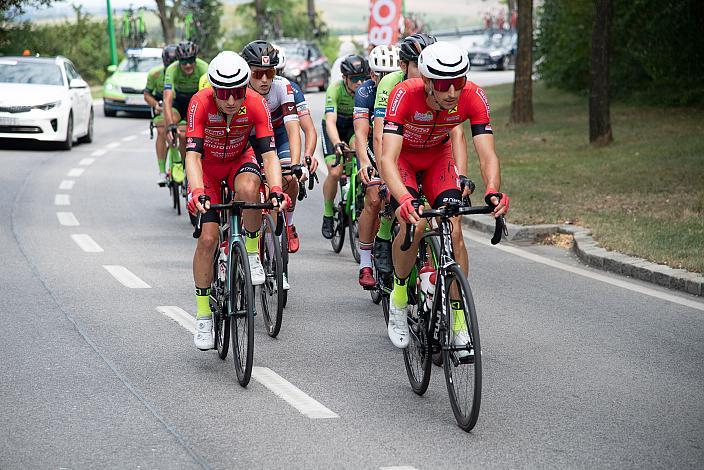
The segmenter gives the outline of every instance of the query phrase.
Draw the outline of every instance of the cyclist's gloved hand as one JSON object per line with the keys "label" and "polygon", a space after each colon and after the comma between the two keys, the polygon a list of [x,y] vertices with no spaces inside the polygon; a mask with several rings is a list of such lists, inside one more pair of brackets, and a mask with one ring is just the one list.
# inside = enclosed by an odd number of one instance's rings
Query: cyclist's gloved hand
{"label": "cyclist's gloved hand", "polygon": [[349,149],[348,145],[344,142],[340,142],[336,144],[335,143],[334,148],[335,154],[338,156],[343,156],[343,152]]}
{"label": "cyclist's gloved hand", "polygon": [[281,212],[285,210],[291,206],[292,202],[289,195],[283,191],[280,186],[274,186],[270,188],[270,193],[269,197],[273,204],[279,208],[275,209]]}
{"label": "cyclist's gloved hand", "polygon": [[359,176],[363,184],[368,185],[369,185],[370,181],[369,170],[371,167],[371,165],[364,165],[366,166],[362,166],[358,172],[358,176]]}
{"label": "cyclist's gloved hand", "polygon": [[459,176],[460,187],[463,197],[469,196],[473,193],[475,189],[475,185],[473,181],[471,181],[468,177],[464,175]]}
{"label": "cyclist's gloved hand", "polygon": [[171,124],[167,126],[166,127],[166,137],[167,139],[171,144],[174,140],[175,136],[177,132],[178,126],[177,124]]}
{"label": "cyclist's gloved hand", "polygon": [[195,188],[189,193],[188,198],[187,208],[190,214],[195,216],[198,212],[205,213],[209,209],[210,205],[210,196],[205,195],[204,188]]}
{"label": "cyclist's gloved hand", "polygon": [[304,175],[304,171],[303,171],[305,167],[299,164],[295,164],[291,165],[290,169],[292,173],[298,180],[299,181],[305,181]]}
{"label": "cyclist's gloved hand", "polygon": [[304,157],[304,161],[310,173],[315,173],[317,169],[318,165],[318,163],[317,159],[312,156],[307,155]]}
{"label": "cyclist's gloved hand", "polygon": [[485,196],[485,200],[488,204],[496,206],[491,214],[496,217],[507,214],[509,210],[510,198],[504,193],[502,193],[493,188],[489,187],[486,191]]}
{"label": "cyclist's gloved hand", "polygon": [[413,204],[414,202],[418,203],[410,193],[406,193],[399,201],[399,206],[397,210],[397,216],[405,222],[415,224],[420,220],[420,218],[416,209]]}

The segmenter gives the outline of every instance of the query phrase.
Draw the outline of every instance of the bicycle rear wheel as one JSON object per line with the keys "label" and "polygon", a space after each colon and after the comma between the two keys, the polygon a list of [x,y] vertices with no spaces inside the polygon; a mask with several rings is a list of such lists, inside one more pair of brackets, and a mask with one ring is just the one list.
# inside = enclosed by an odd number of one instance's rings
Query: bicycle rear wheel
{"label": "bicycle rear wheel", "polygon": [[345,226],[346,218],[343,206],[341,202],[335,208],[333,232],[333,236],[331,240],[331,244],[333,249],[335,253],[340,253],[344,244],[345,234]]}
{"label": "bicycle rear wheel", "polygon": [[173,205],[177,212],[177,215],[181,215],[181,206],[180,202],[181,198],[180,188],[181,184],[172,181],[172,191]]}
{"label": "bicycle rear wheel", "polygon": [[275,224],[270,214],[266,214],[263,218],[260,242],[260,256],[265,272],[266,278],[264,284],[258,287],[264,320],[268,335],[275,338],[280,331],[283,312],[283,265],[280,245],[275,233]]}
{"label": "bicycle rear wheel", "polygon": [[219,249],[215,252],[213,267],[214,265],[213,280],[211,285],[210,302],[210,308],[213,315],[215,342],[219,357],[224,360],[227,356],[229,350],[230,332],[230,318],[226,298],[227,293],[225,288],[226,284],[220,277],[220,272],[226,272],[227,261],[221,261],[219,258]]}
{"label": "bicycle rear wheel", "polygon": [[[289,257],[287,232],[284,226],[280,238],[280,248],[283,266],[283,272],[288,280],[289,271],[288,269]],[[284,309],[287,304],[288,294],[288,290],[283,290],[283,299],[282,304]]]}
{"label": "bicycle rear wheel", "polygon": [[236,239],[230,254],[229,271],[230,286],[229,291],[230,299],[231,331],[234,365],[238,381],[242,387],[246,387],[250,381],[252,369],[254,346],[254,332],[253,328],[254,314],[254,300],[247,254],[243,241]]}
{"label": "bicycle rear wheel", "polygon": [[[448,267],[445,288],[445,298],[459,297],[460,305],[464,313],[464,321],[468,328],[469,342],[463,349],[453,346],[453,316],[449,301],[446,307],[445,317],[447,321],[446,329],[443,333],[442,340],[443,363],[448,393],[452,409],[459,427],[468,432],[473,429],[477,421],[480,409],[482,376],[480,336],[474,303],[469,284],[461,268],[456,264]],[[453,286],[457,289],[459,294],[451,297],[450,293]],[[468,351],[474,354],[463,358],[459,354]]]}
{"label": "bicycle rear wheel", "polygon": [[349,240],[351,251],[356,263],[360,263],[359,240],[359,218],[350,221],[348,225],[349,236]]}

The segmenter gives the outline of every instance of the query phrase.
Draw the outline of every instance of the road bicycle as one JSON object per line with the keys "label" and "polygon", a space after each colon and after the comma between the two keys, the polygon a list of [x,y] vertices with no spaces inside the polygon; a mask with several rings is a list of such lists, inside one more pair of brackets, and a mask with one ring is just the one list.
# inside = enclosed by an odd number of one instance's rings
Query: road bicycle
{"label": "road bicycle", "polygon": [[147,41],[147,35],[146,24],[144,20],[144,11],[146,11],[146,7],[140,7],[135,11],[131,5],[124,12],[121,27],[121,34],[123,45],[123,49],[141,48],[145,46]]}
{"label": "road bicycle", "polygon": [[[416,280],[408,280],[409,313],[408,320],[410,338],[408,347],[403,352],[405,366],[411,387],[416,394],[423,395],[429,386],[433,353],[441,353],[447,389],[453,413],[459,427],[468,432],[474,428],[478,418],[481,400],[482,374],[482,362],[479,327],[471,289],[463,270],[455,260],[451,239],[451,217],[490,213],[495,209],[489,198],[500,194],[489,194],[485,199],[487,206],[470,207],[459,204],[449,204],[437,210],[428,209],[422,211],[421,218],[432,219],[430,228],[422,235],[414,268]],[[469,342],[460,346],[454,344],[455,315],[463,315],[468,334]],[[417,273],[426,266],[432,267],[436,279],[434,287],[425,292],[421,288]],[[497,218],[492,244],[497,244],[506,233],[506,226],[502,216]],[[405,251],[409,249],[414,238],[415,226],[409,223],[401,250]]]}
{"label": "road bicycle", "polygon": [[[270,210],[274,207],[272,203],[254,203],[232,200],[232,195],[226,184],[222,181],[221,188],[224,204],[212,204],[211,209],[220,211],[219,234],[219,244],[213,258],[213,281],[211,285],[210,305],[213,316],[213,332],[218,356],[224,360],[227,356],[231,339],[234,366],[239,384],[246,388],[251,378],[254,349],[254,333],[253,326],[255,310],[254,291],[251,281],[250,268],[241,223],[242,211],[247,209]],[[193,237],[199,239],[202,229],[202,214],[198,214]],[[199,202],[204,205],[206,196],[199,196]]]}
{"label": "road bicycle", "polygon": [[362,185],[357,176],[357,165],[356,154],[354,150],[343,149],[341,155],[337,155],[333,168],[343,163],[343,174],[339,181],[339,189],[340,199],[334,208],[333,223],[333,236],[331,240],[332,247],[335,253],[340,253],[344,244],[346,228],[348,232],[351,251],[356,263],[360,262],[359,243],[359,233],[358,220],[364,205],[364,193]]}
{"label": "road bicycle", "polygon": [[[185,181],[185,170],[179,147],[179,139],[178,132],[176,127],[172,127],[166,131],[172,133],[172,140],[170,144],[167,141],[167,164],[166,181],[160,184],[161,187],[168,187],[172,200],[173,208],[177,211],[177,215],[181,215],[181,199],[187,199],[187,184]],[[150,132],[154,125],[150,124]]]}

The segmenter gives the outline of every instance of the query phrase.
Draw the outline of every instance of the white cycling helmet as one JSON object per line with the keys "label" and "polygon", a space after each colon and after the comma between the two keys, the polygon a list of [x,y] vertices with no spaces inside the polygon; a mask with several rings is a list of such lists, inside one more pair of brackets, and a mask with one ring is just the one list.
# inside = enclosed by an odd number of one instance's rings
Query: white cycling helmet
{"label": "white cycling helmet", "polygon": [[433,79],[449,79],[462,77],[467,75],[470,67],[468,56],[462,49],[457,46],[447,42],[437,42],[426,47],[420,54],[418,61],[418,67],[422,76]]}
{"label": "white cycling helmet", "polygon": [[275,44],[271,44],[278,52],[278,63],[275,68],[278,70],[283,70],[285,67],[286,60],[285,49],[281,48],[281,47]]}
{"label": "white cycling helmet", "polygon": [[375,72],[391,72],[400,70],[399,61],[399,48],[394,45],[380,45],[373,48],[368,58],[370,68]]}
{"label": "white cycling helmet", "polygon": [[232,51],[222,51],[211,61],[208,67],[208,78],[210,83],[213,87],[229,89],[243,87],[247,85],[250,79],[251,72],[248,64],[240,55]]}

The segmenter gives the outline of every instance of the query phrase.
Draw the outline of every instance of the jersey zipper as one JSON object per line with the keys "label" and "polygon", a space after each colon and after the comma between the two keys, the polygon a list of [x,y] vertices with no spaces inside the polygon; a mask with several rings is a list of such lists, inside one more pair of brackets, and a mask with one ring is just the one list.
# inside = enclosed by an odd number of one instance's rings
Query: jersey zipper
{"label": "jersey zipper", "polygon": [[427,148],[427,144],[433,135],[434,130],[436,126],[438,117],[439,117],[440,111],[433,111],[435,115],[432,129],[427,138],[423,146],[423,148]]}

